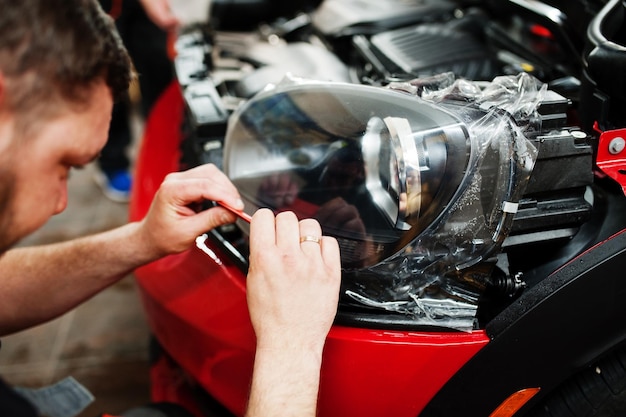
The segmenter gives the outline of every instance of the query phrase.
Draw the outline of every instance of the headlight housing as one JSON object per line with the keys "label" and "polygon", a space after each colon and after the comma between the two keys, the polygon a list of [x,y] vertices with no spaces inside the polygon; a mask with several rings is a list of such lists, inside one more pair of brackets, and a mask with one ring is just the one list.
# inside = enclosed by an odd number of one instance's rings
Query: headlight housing
{"label": "headlight housing", "polygon": [[[254,97],[237,110],[231,119],[225,141],[224,170],[239,190],[250,213],[263,206],[278,212],[291,209],[301,218],[312,217],[319,219],[324,233],[338,238],[342,254],[344,293],[359,303],[412,314],[429,320],[441,316],[457,315],[448,307],[425,310],[424,300],[455,300],[473,318],[477,295],[476,286],[459,278],[458,272],[492,255],[507,235],[518,199],[532,169],[536,152],[512,116],[515,112],[503,105],[500,96],[491,101],[456,90],[434,96],[429,100],[390,89],[351,84],[317,82],[297,80],[283,83]],[[520,92],[512,95],[520,100]]]}

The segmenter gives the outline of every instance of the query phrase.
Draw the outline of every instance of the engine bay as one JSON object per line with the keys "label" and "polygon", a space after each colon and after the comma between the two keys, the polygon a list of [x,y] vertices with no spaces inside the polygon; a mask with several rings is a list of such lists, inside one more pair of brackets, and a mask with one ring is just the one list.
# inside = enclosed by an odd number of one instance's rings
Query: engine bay
{"label": "engine bay", "polygon": [[[226,139],[233,124],[232,115],[257,96],[282,84],[286,78],[365,86],[394,91],[420,99],[445,88],[447,99],[482,104],[464,93],[463,86],[485,90],[497,84],[496,77],[526,75],[547,86],[532,111],[519,118],[510,110],[504,112],[537,152],[529,178],[515,202],[514,215],[497,247],[447,272],[460,287],[445,295],[434,319],[420,305],[420,297],[410,296],[411,309],[398,308],[398,290],[404,283],[395,282],[392,291],[388,282],[401,281],[397,275],[380,274],[372,265],[344,268],[344,291],[337,320],[354,325],[413,328],[425,325],[465,330],[480,327],[559,264],[575,255],[585,244],[599,238],[595,225],[606,216],[605,193],[614,193],[615,186],[598,173],[595,163],[598,145],[597,133],[579,113],[589,75],[582,70],[585,35],[583,29],[605,4],[601,2],[542,2],[520,0],[500,1],[416,1],[329,0],[302,6],[302,11],[231,31],[228,12],[218,9],[212,25],[187,28],[176,41],[175,71],[187,105],[181,169],[210,162],[224,170]],[[247,267],[247,246],[245,230],[235,226],[227,226],[211,233],[211,239],[230,253],[244,271]],[[459,296],[459,291],[467,293],[472,305],[461,324],[448,321],[453,315],[447,303]],[[287,114],[310,127],[310,120],[280,107],[264,107],[254,117],[271,120]],[[621,126],[623,121],[611,115],[593,120],[608,128]],[[311,158],[315,149],[303,147],[297,158]],[[414,236],[426,229],[425,225],[408,224]],[[481,185],[486,191],[498,185],[485,179]],[[352,253],[351,245],[342,246],[342,254]],[[398,264],[388,263],[382,268],[398,268]],[[462,112],[461,122],[467,122],[467,112]],[[490,173],[481,170],[481,178],[488,178]],[[497,159],[491,166],[495,170],[500,166]],[[401,244],[393,249],[397,252],[404,250]],[[357,298],[349,295],[360,289]]]}

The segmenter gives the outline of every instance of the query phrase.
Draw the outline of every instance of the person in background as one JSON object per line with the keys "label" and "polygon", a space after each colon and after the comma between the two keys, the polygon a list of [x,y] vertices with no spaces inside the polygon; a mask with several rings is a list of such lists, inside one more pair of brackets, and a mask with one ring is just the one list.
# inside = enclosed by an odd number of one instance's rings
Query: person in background
{"label": "person in background", "polygon": [[[140,116],[145,119],[160,95],[173,79],[172,64],[167,51],[167,36],[178,27],[179,21],[169,7],[168,0],[100,0],[101,6],[114,20],[117,29],[137,71],[140,96]],[[102,150],[97,162],[97,169],[94,174],[96,182],[108,198],[117,202],[128,202],[132,186],[131,161],[129,152],[133,137],[131,122],[132,106],[130,95],[126,92],[123,98],[114,104],[107,143]]]}
{"label": "person in background", "polygon": [[[225,175],[212,164],[168,175],[161,185],[145,218],[102,233],[50,245],[12,248],[18,241],[44,224],[51,216],[64,210],[67,203],[67,179],[71,170],[86,165],[97,158],[106,141],[114,100],[123,97],[133,76],[130,59],[112,21],[95,0],[0,0],[0,173],[0,335],[10,334],[58,317],[120,279],[139,266],[191,247],[198,235],[212,228],[235,221],[235,215],[220,206],[196,213],[188,206],[204,200],[222,201],[235,208],[244,208],[239,193]],[[278,416],[314,416],[323,346],[336,312],[340,280],[339,248],[335,239],[322,235],[318,221],[308,219],[299,221],[292,212],[275,215],[265,208],[253,214],[250,239],[251,254],[248,281],[248,305],[258,343],[247,417]],[[42,410],[0,379],[0,415],[19,417],[57,414],[58,410]]]}

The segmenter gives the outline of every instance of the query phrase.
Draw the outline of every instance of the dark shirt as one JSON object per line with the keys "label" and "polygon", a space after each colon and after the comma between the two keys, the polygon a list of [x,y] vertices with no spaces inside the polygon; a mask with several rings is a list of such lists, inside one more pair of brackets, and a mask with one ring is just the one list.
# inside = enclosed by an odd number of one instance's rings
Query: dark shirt
{"label": "dark shirt", "polygon": [[0,416],[23,417],[38,417],[38,413],[32,404],[31,404],[24,398],[10,387],[0,378]]}

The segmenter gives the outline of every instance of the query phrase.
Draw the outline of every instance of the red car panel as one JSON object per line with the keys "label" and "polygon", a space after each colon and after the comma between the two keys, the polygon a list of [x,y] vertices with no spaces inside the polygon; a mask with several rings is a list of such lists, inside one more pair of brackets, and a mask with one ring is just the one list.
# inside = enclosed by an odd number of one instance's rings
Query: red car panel
{"label": "red car panel", "polygon": [[[151,330],[165,350],[189,376],[226,407],[238,416],[244,413],[253,365],[255,340],[246,305],[245,274],[215,247],[216,261],[194,247],[183,253],[168,257],[138,269],[136,273]],[[321,416],[376,416],[415,417],[452,375],[490,340],[483,331],[434,333],[379,330],[334,326],[329,335],[324,356],[319,407]],[[131,203],[131,220],[139,220],[144,216],[160,183],[168,173],[178,170],[180,131],[184,104],[177,84],[172,84],[155,107],[147,123],[136,171],[135,189]],[[167,390],[153,390],[155,401],[173,400],[166,397]]]}

